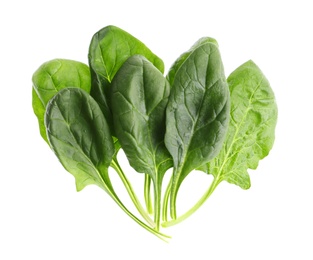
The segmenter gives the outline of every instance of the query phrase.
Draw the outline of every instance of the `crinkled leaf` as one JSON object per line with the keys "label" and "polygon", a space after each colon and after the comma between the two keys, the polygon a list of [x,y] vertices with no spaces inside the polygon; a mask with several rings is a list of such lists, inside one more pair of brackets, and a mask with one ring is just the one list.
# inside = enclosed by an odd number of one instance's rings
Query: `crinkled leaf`
{"label": "crinkled leaf", "polygon": [[250,188],[250,178],[247,169],[256,169],[260,160],[267,156],[273,145],[275,136],[275,130],[277,118],[277,107],[274,95],[269,83],[259,68],[252,61],[248,61],[235,70],[229,77],[228,80],[231,96],[231,110],[230,112],[231,118],[225,143],[220,153],[215,159],[208,163],[205,170],[213,175],[221,181],[224,180],[230,183],[235,184],[244,189]]}
{"label": "crinkled leaf", "polygon": [[115,75],[124,62],[130,57],[136,54],[144,56],[151,62],[163,73],[164,69],[163,61],[154,54],[140,41],[120,28],[113,26],[108,26],[95,33],[91,41],[89,49],[89,62],[92,79],[92,85],[91,94],[99,104],[102,111],[108,121],[112,131],[115,130],[111,126],[113,124],[110,106],[110,94],[109,94],[111,83]]}
{"label": "crinkled leaf", "polygon": [[156,180],[156,174],[164,174],[167,169],[172,165],[171,157],[164,145],[165,123],[165,111],[170,91],[170,87],[167,81],[159,70],[154,67],[147,59],[139,55],[135,55],[128,59],[122,66],[112,82],[112,108],[116,133],[122,147],[126,154],[131,165],[137,172],[146,173]]}
{"label": "crinkled leaf", "polygon": [[114,154],[114,144],[106,121],[96,101],[85,91],[77,88],[67,88],[58,92],[49,103],[46,110],[45,123],[49,141],[53,150],[65,169],[75,177],[77,190],[79,191],[89,184],[95,184],[106,190],[111,189],[111,185],[108,176],[108,168]]}
{"label": "crinkled leaf", "polygon": [[209,42],[204,41],[203,43],[193,47],[176,72],[174,77],[168,105],[166,112],[166,127],[165,144],[173,158],[174,162],[174,170],[172,194],[172,200],[176,195],[178,188],[185,177],[193,170],[214,158],[219,152],[224,141],[229,119],[229,92],[219,51],[216,43]]}

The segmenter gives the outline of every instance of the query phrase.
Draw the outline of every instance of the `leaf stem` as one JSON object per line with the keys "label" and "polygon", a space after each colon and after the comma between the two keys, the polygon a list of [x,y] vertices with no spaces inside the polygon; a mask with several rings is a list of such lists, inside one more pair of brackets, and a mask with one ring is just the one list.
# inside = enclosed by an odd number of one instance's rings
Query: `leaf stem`
{"label": "leaf stem", "polygon": [[149,174],[145,174],[144,185],[144,195],[146,207],[149,214],[153,214],[153,209],[151,195],[150,189],[151,185],[151,176],[150,178]]}
{"label": "leaf stem", "polygon": [[[99,174],[101,177],[103,186],[102,187],[108,194],[117,204],[124,212],[138,224],[145,229],[159,238],[166,242],[169,242],[165,239],[167,238],[171,238],[171,237],[160,232],[154,229],[143,222],[130,212],[121,201],[115,192],[112,186],[111,185],[108,173],[108,168],[103,169],[101,175],[97,168],[97,170]],[[111,164],[114,161],[113,165],[118,169],[120,169],[119,173],[120,172],[125,176],[116,159],[116,157],[113,157]]]}
{"label": "leaf stem", "polygon": [[161,216],[161,199],[162,181],[162,176],[160,179],[157,173],[156,181],[155,179],[154,184],[154,221],[156,225],[155,229],[156,229],[158,232],[160,228]]}
{"label": "leaf stem", "polygon": [[168,206],[170,195],[172,184],[172,179],[171,177],[170,181],[167,186],[164,196],[163,201],[162,216],[162,220],[166,222],[168,221]]}
{"label": "leaf stem", "polygon": [[221,181],[220,182],[219,178],[214,178],[214,179],[209,188],[195,205],[185,213],[179,217],[170,221],[164,222],[162,223],[162,227],[169,227],[177,224],[181,222],[186,219],[198,210],[203,204],[210,196]]}
{"label": "leaf stem", "polygon": [[124,173],[118,162],[116,157],[112,159],[111,166],[116,172],[117,172],[123,183],[131,199],[141,216],[146,220],[149,225],[153,228],[155,227],[155,223],[154,222],[146,212],[142,205],[141,204],[132,187],[131,184]]}
{"label": "leaf stem", "polygon": [[181,172],[180,169],[175,169],[174,167],[173,174],[171,187],[170,204],[170,215],[173,220],[174,220],[177,218],[177,214],[176,203],[179,186],[178,183],[178,177],[176,176],[180,176]]}
{"label": "leaf stem", "polygon": [[166,238],[171,238],[171,237],[156,230],[150,227],[137,218],[137,217],[130,212],[120,200],[113,190],[109,190],[109,194],[112,198],[125,213],[135,221],[135,222],[148,231],[164,241],[167,242]]}

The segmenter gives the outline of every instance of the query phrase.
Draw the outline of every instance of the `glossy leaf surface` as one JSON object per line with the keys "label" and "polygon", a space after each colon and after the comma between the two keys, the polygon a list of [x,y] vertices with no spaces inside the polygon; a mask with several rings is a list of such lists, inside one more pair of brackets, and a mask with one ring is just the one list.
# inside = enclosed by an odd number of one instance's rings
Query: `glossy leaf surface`
{"label": "glossy leaf surface", "polygon": [[67,88],[62,90],[50,101],[46,111],[45,122],[47,130],[47,135],[52,148],[66,170],[75,176],[77,190],[79,191],[89,184],[95,184],[106,190],[111,185],[108,176],[108,170],[114,154],[114,144],[106,121],[96,101],[85,91],[77,88]]}
{"label": "glossy leaf surface", "polygon": [[274,95],[269,83],[261,71],[254,62],[248,61],[235,70],[229,77],[228,80],[231,96],[231,110],[230,112],[231,118],[225,143],[219,155],[206,166],[206,171],[211,174],[220,181],[224,180],[230,183],[235,184],[244,189],[250,188],[250,178],[247,169],[256,169],[260,160],[267,156],[273,145],[275,137],[275,130],[278,113]]}
{"label": "glossy leaf surface", "polygon": [[177,72],[188,57],[198,48],[202,45],[206,44],[207,43],[212,43],[218,45],[217,41],[215,39],[208,37],[205,37],[201,38],[186,52],[181,55],[174,63],[171,67],[168,73],[167,78],[171,86],[173,83]]}
{"label": "glossy leaf surface", "polygon": [[108,26],[95,33],[91,41],[89,49],[89,62],[92,78],[92,85],[91,94],[99,104],[110,126],[113,121],[110,106],[110,94],[109,94],[111,83],[115,75],[124,62],[130,57],[136,54],[144,56],[157,68],[163,73],[164,71],[164,66],[163,61],[154,54],[143,43],[133,36],[118,27],[112,26]]}
{"label": "glossy leaf surface", "polygon": [[223,142],[228,124],[229,118],[229,93],[220,56],[217,45],[214,43],[207,42],[195,48],[193,47],[190,53],[176,72],[167,109],[167,126],[165,138],[166,145],[173,157],[175,168],[181,168],[182,173],[187,174],[194,169],[213,158],[219,151]]}
{"label": "glossy leaf surface", "polygon": [[171,200],[173,204],[179,187],[184,178],[194,169],[211,160],[218,154],[222,146],[228,125],[229,117],[229,92],[225,77],[222,63],[218,48],[216,43],[206,42],[193,49],[188,56],[177,70],[173,81],[171,93],[166,113],[166,128],[165,143],[174,160],[174,171]]}
{"label": "glossy leaf surface", "polygon": [[114,118],[114,122],[116,133],[132,167],[138,172],[149,174],[155,181],[156,177],[156,171],[163,174],[171,165],[171,157],[164,145],[165,123],[165,111],[170,91],[170,87],[167,81],[159,71],[147,60],[143,56],[135,55],[128,59],[120,69],[112,83],[112,107]]}

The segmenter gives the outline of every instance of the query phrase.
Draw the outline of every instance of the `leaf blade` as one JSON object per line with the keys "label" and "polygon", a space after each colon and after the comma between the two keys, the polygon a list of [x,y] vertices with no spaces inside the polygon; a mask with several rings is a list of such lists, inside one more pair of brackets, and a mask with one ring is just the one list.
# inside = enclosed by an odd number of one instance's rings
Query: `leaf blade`
{"label": "leaf blade", "polygon": [[231,94],[231,118],[225,143],[221,152],[216,158],[207,165],[207,170],[217,178],[239,186],[244,189],[250,188],[250,179],[247,169],[257,169],[259,161],[268,155],[274,143],[277,117],[277,107],[274,94],[267,79],[254,62],[248,61],[239,67],[228,77],[228,81]]}
{"label": "leaf blade", "polygon": [[83,89],[89,93],[90,91],[90,74],[88,66],[83,63],[77,61],[64,59],[55,59],[44,63],[36,70],[32,77],[33,85],[38,95],[44,106],[46,106],[50,99],[60,90],[67,87],[77,87]]}
{"label": "leaf blade", "polygon": [[177,72],[188,57],[198,48],[202,45],[208,43],[212,43],[218,45],[217,41],[215,39],[208,37],[204,37],[202,38],[201,38],[186,52],[181,55],[174,63],[169,70],[168,75],[167,73],[167,78],[170,84],[171,85],[172,85],[175,78]]}
{"label": "leaf blade", "polygon": [[49,144],[48,139],[46,133],[46,129],[44,124],[44,120],[45,108],[37,94],[34,88],[32,88],[32,105],[33,111],[37,118],[39,127],[40,133],[43,139]]}
{"label": "leaf blade", "polygon": [[[110,101],[110,93],[111,83],[115,75],[125,61],[130,57],[137,54],[145,57],[163,73],[164,71],[164,65],[162,60],[158,57],[144,44],[132,35],[121,29],[115,26],[110,25],[99,30],[92,38],[89,49],[89,54],[88,56],[92,79],[92,83],[91,94],[98,103],[110,126],[114,125],[113,124]],[[111,130],[114,135],[114,130],[112,126]]]}
{"label": "leaf blade", "polygon": [[77,190],[79,191],[89,184],[95,184],[107,191],[111,186],[108,176],[108,170],[114,154],[114,144],[105,119],[98,105],[89,94],[82,90],[77,88],[65,88],[52,98],[47,107],[45,119],[47,134],[49,141],[53,150],[65,169],[75,177]]}
{"label": "leaf blade", "polygon": [[32,91],[32,104],[33,110],[38,120],[39,127],[42,138],[49,144],[46,134],[46,131],[44,123],[44,117],[46,106],[51,98],[56,94],[62,89],[68,87],[76,87],[81,88],[88,92],[90,91],[90,74],[88,66],[80,62],[64,59],[56,59],[43,63],[34,73],[32,79],[33,84]]}
{"label": "leaf blade", "polygon": [[167,122],[165,139],[165,143],[174,160],[174,166],[177,172],[173,182],[176,190],[183,180],[189,173],[192,170],[211,160],[219,151],[222,146],[228,123],[229,99],[229,94],[222,63],[216,44],[209,41],[196,46],[192,48],[187,57],[176,72],[167,109]]}
{"label": "leaf blade", "polygon": [[169,84],[163,76],[148,60],[141,56],[136,55],[129,58],[120,69],[112,83],[112,108],[114,116],[114,123],[117,135],[132,167],[138,172],[147,173],[155,180],[155,169],[161,169],[163,173],[171,166],[170,161],[166,161],[170,156],[164,145],[165,123],[165,110],[170,90]]}

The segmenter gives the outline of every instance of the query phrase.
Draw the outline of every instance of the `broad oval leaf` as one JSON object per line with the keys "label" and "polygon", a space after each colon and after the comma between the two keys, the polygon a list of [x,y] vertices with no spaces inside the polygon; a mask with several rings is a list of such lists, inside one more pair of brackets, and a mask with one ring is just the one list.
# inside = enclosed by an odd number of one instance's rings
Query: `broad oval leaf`
{"label": "broad oval leaf", "polygon": [[172,166],[172,162],[171,157],[164,144],[165,124],[165,111],[170,91],[170,87],[167,81],[159,71],[145,58],[139,55],[135,55],[128,59],[122,66],[116,75],[112,83],[112,108],[116,133],[122,147],[125,152],[132,167],[138,172],[149,174],[155,182],[157,173],[163,175],[168,168]]}
{"label": "broad oval leaf", "polygon": [[95,33],[91,41],[89,49],[89,62],[92,79],[92,83],[91,94],[99,104],[102,111],[107,119],[112,131],[114,130],[111,126],[113,123],[110,105],[110,89],[111,83],[115,75],[125,61],[130,57],[136,54],[146,57],[159,70],[163,73],[164,71],[164,65],[162,60],[158,57],[139,40],[120,28],[113,26],[107,26]]}
{"label": "broad oval leaf", "polygon": [[108,171],[114,152],[114,144],[106,121],[96,101],[85,91],[77,88],[67,88],[58,92],[50,101],[46,109],[45,122],[48,137],[51,147],[66,170],[75,177],[77,190],[79,191],[89,184],[95,184],[107,191],[112,188],[108,177]]}
{"label": "broad oval leaf", "polygon": [[177,70],[173,81],[171,93],[166,113],[166,128],[165,143],[174,160],[174,171],[172,191],[172,199],[174,201],[179,187],[184,178],[194,169],[209,161],[215,157],[221,149],[225,136],[229,119],[229,92],[219,51],[216,44],[209,41],[192,48],[192,49]]}
{"label": "broad oval leaf", "polygon": [[250,178],[247,169],[256,169],[260,160],[267,156],[273,145],[275,137],[275,130],[278,112],[274,94],[268,81],[261,71],[253,61],[248,61],[236,69],[228,78],[228,82],[231,94],[231,109],[230,113],[231,117],[228,131],[225,143],[219,155],[213,160],[207,164],[206,171],[211,174],[220,181],[224,180],[230,183],[235,184],[246,190],[250,187]]}
{"label": "broad oval leaf", "polygon": [[71,60],[61,59],[56,59],[46,62],[39,67],[33,75],[32,80],[33,84],[32,93],[32,104],[33,110],[38,120],[39,125],[40,133],[43,139],[48,143],[44,122],[44,118],[46,106],[50,99],[60,90],[67,87],[76,87],[81,88],[88,92],[90,91],[91,83],[91,79],[89,70],[88,66],[80,62],[75,61]]}

